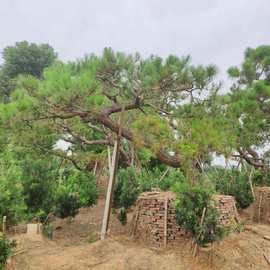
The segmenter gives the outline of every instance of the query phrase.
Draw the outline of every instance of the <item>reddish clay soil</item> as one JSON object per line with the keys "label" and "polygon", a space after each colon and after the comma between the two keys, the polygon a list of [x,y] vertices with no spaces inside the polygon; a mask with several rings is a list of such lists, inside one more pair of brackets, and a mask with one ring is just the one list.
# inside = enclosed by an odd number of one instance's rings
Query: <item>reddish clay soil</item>
{"label": "reddish clay soil", "polygon": [[128,225],[122,226],[117,220],[116,215],[112,215],[109,237],[103,241],[98,240],[103,212],[104,202],[102,200],[94,207],[86,209],[82,209],[73,221],[65,220],[56,220],[54,223],[55,232],[52,241],[42,237],[38,238],[30,238],[25,234],[18,234],[14,236],[18,243],[18,254],[12,258],[7,269],[14,270],[84,270],[89,269],[102,270],[208,270],[212,269],[223,270],[246,270],[253,269],[259,270],[270,269],[270,242],[267,238],[268,236],[270,240],[270,225],[248,224],[243,232],[232,234],[219,243],[216,243],[212,251],[206,250],[200,250],[196,259],[193,259],[190,253],[190,241],[185,240],[181,241],[173,248],[169,248],[165,250],[156,250],[142,242],[136,242],[131,239],[129,235],[132,213],[128,213]]}

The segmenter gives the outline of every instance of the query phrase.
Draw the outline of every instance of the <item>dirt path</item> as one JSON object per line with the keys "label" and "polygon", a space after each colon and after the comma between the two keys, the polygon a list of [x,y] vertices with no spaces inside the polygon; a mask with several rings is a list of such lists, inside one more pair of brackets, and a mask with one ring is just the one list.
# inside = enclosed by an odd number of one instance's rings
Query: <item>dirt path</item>
{"label": "dirt path", "polygon": [[[120,225],[115,215],[111,218],[110,237],[103,241],[97,240],[102,218],[104,202],[100,201],[98,205],[92,208],[86,209],[82,209],[73,222],[69,222],[66,220],[57,220],[55,223],[55,231],[53,240],[44,239],[28,239],[26,234],[17,235],[16,238],[18,242],[19,249],[24,249],[24,253],[20,254],[13,258],[10,269],[15,270],[76,270],[93,269],[98,270],[102,269],[107,270],[196,270],[216,269],[221,270],[259,270],[270,269],[270,265],[267,264],[265,257],[270,259],[270,241],[263,238],[270,235],[270,226],[264,225],[249,226],[245,231],[239,234],[232,234],[220,243],[215,245],[214,251],[211,257],[209,252],[201,251],[199,256],[195,262],[191,259],[189,250],[190,246],[189,242],[182,241],[176,248],[164,251],[160,251],[154,250],[142,243],[133,242],[128,236],[129,224],[125,226]],[[127,218],[131,220],[131,213]]]}
{"label": "dirt path", "polygon": [[162,254],[143,247],[139,248],[127,242],[123,243],[123,238],[122,240],[110,238],[104,241],[98,241],[92,244],[86,244],[78,246],[71,246],[63,248],[56,244],[45,241],[41,243],[28,242],[25,246],[27,253],[19,256],[13,262],[14,269],[27,270],[61,270],[59,269],[72,270],[97,269],[112,270],[155,269],[162,269],[166,270],[173,269],[188,269],[189,261],[179,257],[174,253],[170,252],[162,253]]}

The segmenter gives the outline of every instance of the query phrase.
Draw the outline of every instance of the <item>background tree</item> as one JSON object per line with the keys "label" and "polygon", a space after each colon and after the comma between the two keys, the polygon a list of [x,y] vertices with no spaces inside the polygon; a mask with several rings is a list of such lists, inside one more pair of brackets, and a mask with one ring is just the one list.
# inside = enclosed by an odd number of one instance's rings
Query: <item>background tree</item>
{"label": "background tree", "polygon": [[269,101],[270,95],[270,46],[260,46],[254,49],[250,48],[246,49],[244,60],[241,67],[232,67],[227,71],[233,80],[234,78],[234,84],[231,90],[228,103],[229,105],[227,117],[231,118],[234,123],[234,131],[237,136],[237,144],[236,149],[238,153],[234,156],[246,161],[249,164],[253,166],[257,169],[266,169],[269,165],[269,131],[270,117],[269,119],[270,105]]}
{"label": "background tree", "polygon": [[34,43],[28,43],[26,40],[21,42],[17,42],[14,46],[9,46],[4,49],[2,55],[4,62],[0,70],[0,93],[3,100],[7,102],[9,100],[10,94],[15,87],[15,80],[18,75],[24,74],[28,74],[40,79],[42,78],[42,73],[44,69],[52,65],[55,60],[57,56],[53,49],[50,45],[46,44],[42,44],[38,45]]}
{"label": "background tree", "polygon": [[[220,88],[213,82],[217,69],[212,65],[205,67],[191,65],[189,57],[181,58],[173,56],[163,59],[154,56],[144,59],[137,55],[132,56],[114,52],[110,49],[105,49],[103,55],[99,57],[92,55],[76,63],[57,63],[52,67],[45,70],[42,80],[27,76],[18,81],[18,88],[12,96],[13,103],[5,106],[5,110],[9,112],[9,122],[20,126],[32,133],[34,127],[41,125],[47,126],[57,139],[62,139],[70,143],[70,155],[65,157],[84,170],[91,160],[103,155],[108,146],[113,145],[114,134],[119,130],[117,114],[124,110],[125,127],[122,132],[124,142],[120,154],[127,163],[131,163],[130,152],[126,149],[148,149],[153,157],[165,164],[172,167],[183,167],[184,155],[190,151],[183,151],[182,143],[184,139],[192,144],[192,137],[186,137],[190,128],[184,126],[179,111],[185,102],[195,107],[203,108],[203,102]],[[208,135],[203,138],[206,146],[210,139]],[[204,152],[215,148],[211,140],[212,149],[204,146]],[[187,157],[193,160],[194,155]],[[213,130],[214,126],[208,125]],[[205,114],[206,110],[200,112]],[[41,139],[43,134],[39,133]]]}

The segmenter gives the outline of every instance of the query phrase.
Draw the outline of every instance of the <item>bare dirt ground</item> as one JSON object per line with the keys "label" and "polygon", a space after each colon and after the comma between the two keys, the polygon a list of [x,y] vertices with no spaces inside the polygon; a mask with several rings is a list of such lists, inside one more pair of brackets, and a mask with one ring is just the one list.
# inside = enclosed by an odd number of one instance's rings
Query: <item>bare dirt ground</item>
{"label": "bare dirt ground", "polygon": [[[18,249],[21,253],[12,258],[9,268],[11,270],[83,270],[87,269],[122,270],[207,270],[212,269],[223,270],[259,270],[270,269],[270,265],[267,262],[268,259],[270,264],[270,241],[264,238],[270,237],[270,226],[266,225],[247,225],[243,232],[232,234],[221,242],[215,244],[213,252],[205,251],[200,251],[198,256],[194,261],[190,254],[190,241],[184,240],[175,247],[164,250],[155,250],[143,243],[134,242],[129,236],[129,221],[126,226],[122,226],[118,221],[115,214],[111,219],[110,236],[104,241],[98,240],[104,205],[104,201],[100,201],[97,206],[87,209],[82,209],[72,222],[68,222],[68,220],[57,220],[54,225],[55,229],[53,240],[42,238],[29,239],[26,234],[15,235],[18,245]],[[130,213],[127,218],[130,221],[132,214]]]}

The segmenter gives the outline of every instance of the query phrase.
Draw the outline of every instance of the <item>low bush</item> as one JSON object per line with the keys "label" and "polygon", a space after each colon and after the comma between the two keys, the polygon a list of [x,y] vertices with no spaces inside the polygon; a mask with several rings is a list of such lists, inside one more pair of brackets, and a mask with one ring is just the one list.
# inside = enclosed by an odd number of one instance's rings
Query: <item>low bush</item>
{"label": "low bush", "polygon": [[89,173],[76,170],[69,170],[64,172],[63,178],[57,189],[55,196],[55,214],[60,217],[63,218],[70,216],[74,216],[78,213],[78,209],[82,207],[92,206],[96,201],[98,197],[98,192],[95,181],[95,177]]}
{"label": "low bush", "polygon": [[258,170],[254,172],[253,178],[252,180],[254,185],[259,186],[270,186],[270,170],[268,170],[264,172]]}
{"label": "low bush", "polygon": [[253,201],[252,193],[251,190],[248,179],[249,175],[245,172],[242,172],[236,169],[227,169],[219,167],[210,169],[206,172],[207,176],[211,181],[214,185],[217,192],[221,194],[234,196],[237,203],[237,207],[243,209],[248,207]]}
{"label": "low bush", "polygon": [[42,227],[42,234],[46,237],[50,239],[54,238],[53,237],[53,227],[52,223],[45,223],[47,224],[43,224]]}
{"label": "low bush", "polygon": [[146,191],[150,191],[154,188],[158,188],[162,190],[163,191],[171,190],[172,187],[177,183],[185,181],[185,178],[183,174],[180,170],[171,169],[167,171],[167,169],[160,170],[159,168],[155,168],[157,169],[149,170],[142,170],[141,174],[137,176],[139,183],[140,189],[142,192]]}
{"label": "low bush", "polygon": [[170,190],[176,185],[179,183],[182,183],[186,181],[186,179],[182,172],[179,170],[170,170],[164,177],[162,180],[161,178],[163,175],[159,178],[159,182],[158,184],[161,190],[165,191]]}
{"label": "low bush", "polygon": [[114,208],[119,208],[123,207],[127,209],[128,208],[135,203],[136,200],[140,192],[140,189],[136,173],[134,168],[130,167],[126,168],[128,169],[123,169],[119,170],[117,177],[117,181],[114,192],[113,205]]}
{"label": "low bush", "polygon": [[66,172],[62,183],[70,193],[73,193],[78,195],[80,207],[85,207],[93,205],[96,201],[98,197],[98,190],[96,186],[96,180],[94,175],[90,173],[77,170],[72,170]]}
{"label": "low bush", "polygon": [[26,156],[24,161],[21,165],[23,169],[23,177],[22,181],[23,187],[23,191],[25,199],[25,203],[27,206],[27,210],[29,218],[30,219],[34,217],[39,213],[43,212],[45,216],[52,211],[54,204],[54,199],[55,191],[57,187],[57,166],[58,162],[50,157],[42,157],[38,155],[34,157],[27,155]]}
{"label": "low bush", "polygon": [[24,201],[23,191],[23,187],[20,181],[21,175],[19,169],[15,166],[11,166],[8,168],[3,168],[0,164],[0,171],[1,169],[0,178],[0,215],[1,219],[0,220],[1,225],[3,215],[7,217],[7,225],[13,225],[20,221],[24,217],[26,208]]}
{"label": "low bush", "polygon": [[74,217],[78,212],[79,207],[80,209],[80,203],[79,199],[78,194],[72,193],[70,193],[68,189],[66,187],[62,186],[60,187],[59,187],[56,195],[55,206],[55,214],[61,218],[70,217],[68,216]]}
{"label": "low bush", "polygon": [[173,187],[176,183],[183,182],[185,178],[182,173],[178,170],[172,170],[168,171],[157,168],[152,170],[143,169],[140,173],[136,173],[135,169],[131,167],[127,167],[129,168],[119,170],[116,186],[114,192],[114,196],[113,205],[115,208],[119,208],[123,207],[127,209],[134,204],[138,196],[141,192],[150,191],[154,188],[158,188],[164,191],[169,190]]}
{"label": "low bush", "polygon": [[[218,223],[219,214],[217,210],[214,206],[214,203],[211,199],[213,192],[212,188],[206,187],[201,185],[191,186],[187,184],[179,184],[175,186],[175,191],[177,194],[177,198],[175,204],[176,215],[177,223],[187,231],[191,233],[194,237],[197,244],[203,246],[209,243],[222,239],[225,233],[225,229],[221,227]],[[206,209],[205,215],[203,219],[202,219],[204,208]]]}
{"label": "low bush", "polygon": [[0,235],[0,270],[4,270],[6,263],[9,257],[11,256],[12,252],[16,245],[16,242],[14,240],[10,240],[6,237],[2,235]]}
{"label": "low bush", "polygon": [[162,175],[160,170],[157,168],[156,168],[152,170],[145,170],[147,169],[142,170],[140,174],[138,176],[137,174],[137,179],[140,190],[140,192],[143,192],[150,191],[154,188],[159,188],[159,180],[161,176]]}
{"label": "low bush", "polygon": [[89,235],[87,240],[89,244],[91,244],[99,240],[100,239],[98,233],[94,232],[91,232]]}
{"label": "low bush", "polygon": [[126,210],[123,206],[120,210],[119,215],[118,213],[118,218],[120,222],[122,225],[126,225],[127,221],[127,215]]}

